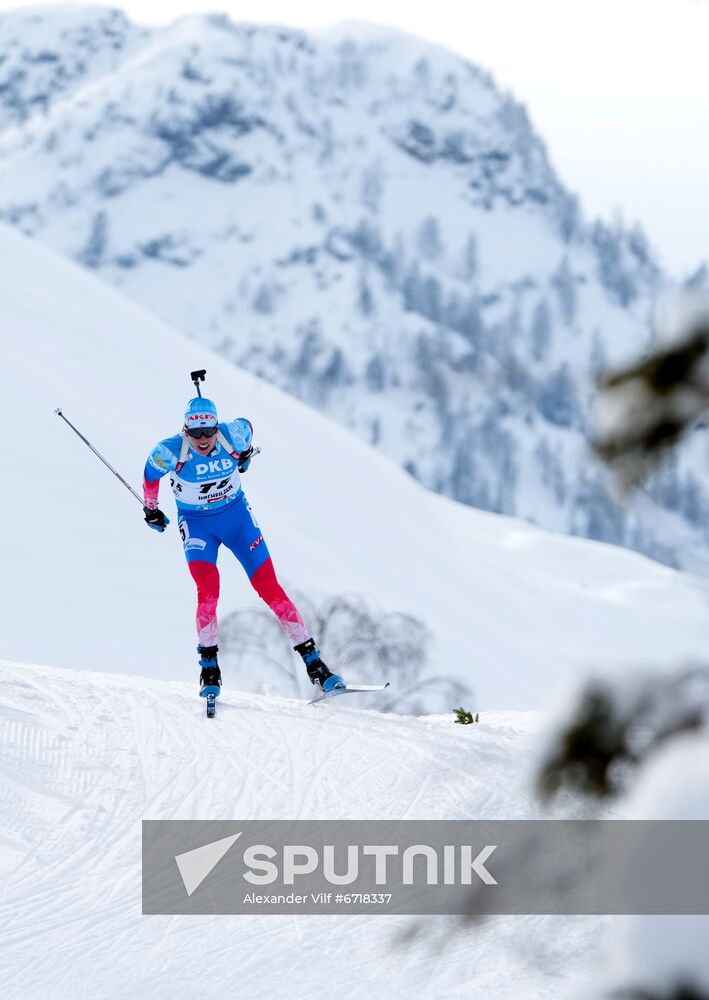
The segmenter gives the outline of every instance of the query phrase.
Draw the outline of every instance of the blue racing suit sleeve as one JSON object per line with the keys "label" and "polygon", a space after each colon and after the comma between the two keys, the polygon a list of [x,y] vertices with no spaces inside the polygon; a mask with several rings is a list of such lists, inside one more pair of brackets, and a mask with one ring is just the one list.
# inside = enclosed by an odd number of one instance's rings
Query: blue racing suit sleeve
{"label": "blue racing suit sleeve", "polygon": [[234,450],[239,454],[246,452],[252,443],[253,435],[253,426],[250,421],[242,417],[240,417],[229,423],[223,425],[227,437],[230,441]]}
{"label": "blue racing suit sleeve", "polygon": [[242,473],[246,472],[249,466],[252,453],[253,426],[250,421],[245,418],[239,418],[223,426],[228,439],[232,444],[233,452],[238,455],[238,471]]}
{"label": "blue racing suit sleeve", "polygon": [[144,505],[152,509],[156,508],[158,503],[159,482],[162,477],[174,469],[178,463],[178,458],[174,451],[175,439],[169,439],[158,443],[149,454],[145,467],[143,480],[144,500]]}

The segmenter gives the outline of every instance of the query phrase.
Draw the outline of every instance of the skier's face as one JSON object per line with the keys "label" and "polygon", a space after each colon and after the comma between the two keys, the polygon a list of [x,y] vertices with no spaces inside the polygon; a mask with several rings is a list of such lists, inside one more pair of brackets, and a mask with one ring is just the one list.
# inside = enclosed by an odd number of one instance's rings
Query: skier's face
{"label": "skier's face", "polygon": [[197,440],[193,440],[192,444],[201,455],[207,455],[214,447],[217,437],[205,438],[204,437]]}
{"label": "skier's face", "polygon": [[215,446],[216,442],[216,434],[211,437],[201,437],[197,439],[190,437],[190,447],[204,457],[211,452]]}

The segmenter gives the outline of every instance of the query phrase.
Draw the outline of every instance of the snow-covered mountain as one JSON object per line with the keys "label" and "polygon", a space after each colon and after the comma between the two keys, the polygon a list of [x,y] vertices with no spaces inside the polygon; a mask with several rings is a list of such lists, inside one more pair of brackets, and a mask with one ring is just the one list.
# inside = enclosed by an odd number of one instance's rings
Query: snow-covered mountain
{"label": "snow-covered mountain", "polygon": [[104,8],[67,4],[48,9],[37,8],[14,12],[0,18],[0,129],[21,125],[35,115],[47,113],[57,100],[71,96],[91,82],[114,71],[142,46],[149,37],[149,33],[129,25],[121,12]]}
{"label": "snow-covered mountain", "polygon": [[116,12],[87,8],[48,8],[0,15],[0,218],[80,262],[194,339],[323,411],[387,454],[430,488],[478,507],[517,515],[561,531],[622,543],[681,565],[706,549],[709,515],[706,463],[699,450],[674,462],[630,510],[615,503],[585,444],[594,370],[646,343],[654,301],[666,283],[641,231],[588,223],[555,174],[523,108],[499,90],[486,73],[448,51],[392,30],[349,25],[320,34],[234,23],[222,16],[185,18],[166,28],[140,30]]}
{"label": "snow-covered mountain", "polygon": [[[474,690],[476,708],[534,707],[548,704],[559,684],[601,664],[623,670],[635,663],[665,666],[702,655],[709,644],[706,585],[624,549],[547,532],[518,520],[475,510],[425,489],[390,460],[306,405],[181,336],[82,269],[8,227],[0,226],[0,328],[3,332],[2,399],[14,422],[3,431],[5,480],[0,499],[3,534],[0,618],[1,654],[11,659],[195,681],[194,586],[185,566],[167,483],[162,484],[162,503],[173,522],[164,536],[145,528],[141,507],[52,411],[58,406],[125,477],[139,486],[146,454],[155,441],[179,430],[185,401],[193,394],[188,372],[205,366],[209,390],[224,417],[249,416],[263,452],[253,462],[243,482],[283,582],[315,597],[354,592],[366,595],[383,611],[412,614],[430,630],[429,672],[457,679]],[[261,606],[235,560],[223,552],[221,613]],[[227,678],[229,687],[260,689],[264,664],[256,656]]]}

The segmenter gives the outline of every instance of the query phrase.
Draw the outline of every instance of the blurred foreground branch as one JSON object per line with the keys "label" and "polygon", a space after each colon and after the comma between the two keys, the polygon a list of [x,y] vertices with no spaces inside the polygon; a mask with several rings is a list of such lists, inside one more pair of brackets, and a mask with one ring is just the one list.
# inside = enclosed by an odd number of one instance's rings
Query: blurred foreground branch
{"label": "blurred foreground branch", "polygon": [[709,1000],[709,994],[700,989],[690,982],[678,982],[676,986],[672,988],[670,992],[651,992],[641,988],[631,988],[618,991],[612,994],[612,1000]]}
{"label": "blurred foreground branch", "polygon": [[619,371],[603,375],[600,380],[602,427],[592,442],[593,450],[613,469],[624,488],[629,489],[640,484],[671,448],[709,407],[709,307],[703,316],[691,320],[681,338],[675,343],[658,349],[639,361]]}
{"label": "blurred foreground branch", "polygon": [[576,707],[570,722],[556,736],[538,775],[538,789],[545,799],[565,789],[578,794],[602,798],[615,795],[624,790],[630,773],[663,744],[680,734],[709,727],[709,667],[697,667],[669,676],[642,676],[622,679],[616,682],[594,680],[589,684]]}

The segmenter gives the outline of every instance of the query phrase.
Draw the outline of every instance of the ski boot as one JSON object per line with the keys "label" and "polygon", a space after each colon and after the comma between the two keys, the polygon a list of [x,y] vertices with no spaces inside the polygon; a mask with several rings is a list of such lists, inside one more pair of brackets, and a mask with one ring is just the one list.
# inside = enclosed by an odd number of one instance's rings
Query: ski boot
{"label": "ski boot", "polygon": [[320,657],[320,653],[315,645],[314,640],[311,638],[293,647],[304,660],[311,683],[320,687],[322,691],[327,693],[337,688],[344,688],[346,685],[340,676],[332,673]]}
{"label": "ski boot", "polygon": [[217,660],[218,646],[200,646],[196,647],[200,655],[199,664],[201,668],[200,679],[200,697],[207,697],[211,696],[216,697],[220,694],[220,690],[222,683],[221,675]]}

